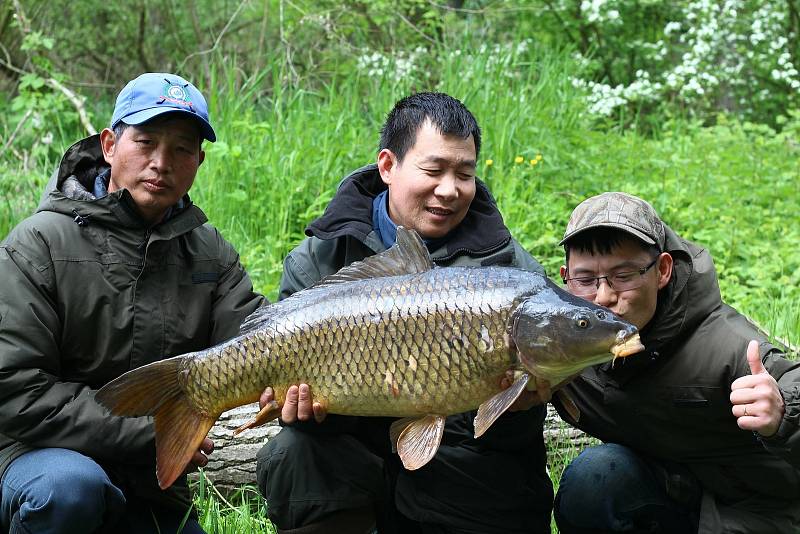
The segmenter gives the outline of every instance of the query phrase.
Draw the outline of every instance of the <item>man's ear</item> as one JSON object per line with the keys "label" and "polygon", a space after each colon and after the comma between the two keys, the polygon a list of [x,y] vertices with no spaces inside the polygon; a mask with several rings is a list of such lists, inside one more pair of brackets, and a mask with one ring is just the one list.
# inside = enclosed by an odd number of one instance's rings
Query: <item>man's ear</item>
{"label": "man's ear", "polygon": [[657,263],[658,275],[658,288],[659,290],[666,286],[670,281],[673,269],[673,257],[668,253],[665,252],[660,255]]}
{"label": "man's ear", "polygon": [[105,161],[110,165],[112,164],[116,143],[116,138],[114,133],[110,128],[105,128],[100,134],[100,141],[101,147]]}
{"label": "man's ear", "polygon": [[566,279],[567,273],[567,267],[564,265],[563,264],[560,268],[560,276],[562,280]]}
{"label": "man's ear", "polygon": [[203,163],[205,158],[205,154],[204,150],[201,149],[199,152],[199,156],[198,167]]}
{"label": "man's ear", "polygon": [[377,157],[377,164],[379,172],[383,182],[388,186],[391,183],[393,170],[397,167],[398,164],[396,156],[391,150],[384,148],[379,153]]}

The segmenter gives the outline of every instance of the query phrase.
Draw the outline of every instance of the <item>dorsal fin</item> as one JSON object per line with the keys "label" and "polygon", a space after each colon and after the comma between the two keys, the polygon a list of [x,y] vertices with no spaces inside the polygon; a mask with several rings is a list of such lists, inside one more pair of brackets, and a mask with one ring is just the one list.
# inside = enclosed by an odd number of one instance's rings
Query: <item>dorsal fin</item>
{"label": "dorsal fin", "polygon": [[264,304],[255,310],[248,316],[246,318],[240,326],[239,332],[239,336],[244,336],[262,327],[265,322],[275,313],[275,307],[271,304]]}
{"label": "dorsal fin", "polygon": [[357,280],[426,272],[433,268],[433,263],[421,237],[414,231],[398,225],[396,243],[387,250],[344,267],[337,272],[324,278],[312,287],[317,287]]}

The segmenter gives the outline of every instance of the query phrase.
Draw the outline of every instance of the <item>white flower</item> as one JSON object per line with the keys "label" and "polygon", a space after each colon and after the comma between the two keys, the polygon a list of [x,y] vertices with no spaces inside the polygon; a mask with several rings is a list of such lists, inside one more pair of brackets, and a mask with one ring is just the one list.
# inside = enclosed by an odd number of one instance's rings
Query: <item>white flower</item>
{"label": "white flower", "polygon": [[681,23],[676,21],[669,21],[665,26],[663,31],[665,35],[669,35],[674,32],[679,32],[681,29]]}

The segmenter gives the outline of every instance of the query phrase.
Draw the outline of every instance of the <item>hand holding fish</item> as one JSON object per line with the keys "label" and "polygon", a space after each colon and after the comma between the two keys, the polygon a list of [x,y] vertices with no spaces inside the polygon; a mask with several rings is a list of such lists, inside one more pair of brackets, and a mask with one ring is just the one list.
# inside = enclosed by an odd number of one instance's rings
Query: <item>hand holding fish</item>
{"label": "hand holding fish", "polygon": [[785,412],[784,402],[777,381],[766,371],[760,357],[757,340],[751,340],[748,346],[746,356],[752,375],[743,376],[732,382],[730,400],[733,405],[732,412],[737,419],[737,424],[741,429],[756,431],[761,435],[767,437],[774,435],[777,431]]}
{"label": "hand holding fish", "polygon": [[206,437],[201,444],[198,450],[194,452],[189,464],[188,471],[194,471],[199,467],[205,467],[208,463],[208,455],[212,453],[214,449],[214,444],[212,440]]}
{"label": "hand holding fish", "polygon": [[[313,397],[311,393],[310,388],[307,384],[300,384],[299,386],[293,385],[288,388],[286,395],[286,399],[281,409],[280,420],[287,424],[291,424],[297,421],[306,421],[312,418],[319,423],[325,419],[327,412],[319,402],[313,402]],[[275,400],[274,392],[271,387],[267,387],[261,395],[259,399],[259,406],[262,410]]]}

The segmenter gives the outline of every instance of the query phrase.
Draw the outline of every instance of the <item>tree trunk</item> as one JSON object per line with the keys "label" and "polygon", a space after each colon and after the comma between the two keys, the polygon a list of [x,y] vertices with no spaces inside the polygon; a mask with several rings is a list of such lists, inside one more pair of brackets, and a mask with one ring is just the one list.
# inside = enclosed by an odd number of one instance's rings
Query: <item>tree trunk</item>
{"label": "tree trunk", "polygon": [[[233,432],[236,428],[254,417],[258,410],[257,402],[224,413],[210,431],[209,436],[215,443],[214,453],[209,456],[209,462],[204,470],[205,474],[224,495],[238,489],[243,485],[256,485],[255,469],[257,452],[267,441],[275,436],[281,429],[276,420],[264,426],[246,431],[234,438]],[[544,436],[551,462],[555,458],[571,458],[592,440],[587,435],[563,422],[551,405],[548,405],[548,414],[544,427]]]}
{"label": "tree trunk", "polygon": [[[282,429],[275,420],[263,426],[247,430],[234,438],[233,433],[235,429],[254,417],[258,410],[258,403],[253,403],[223,413],[209,433],[209,438],[213,440],[215,445],[214,451],[209,457],[209,462],[204,469],[204,473],[222,493],[232,492],[244,485],[256,485],[255,469],[257,452],[267,441],[276,435]],[[196,478],[196,474],[189,478]]]}

